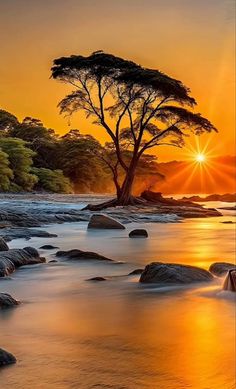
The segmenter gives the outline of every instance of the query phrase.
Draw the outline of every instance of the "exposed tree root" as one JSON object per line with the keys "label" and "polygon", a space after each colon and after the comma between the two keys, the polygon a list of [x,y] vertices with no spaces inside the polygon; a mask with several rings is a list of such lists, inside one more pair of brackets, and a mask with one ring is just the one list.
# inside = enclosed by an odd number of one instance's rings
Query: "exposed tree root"
{"label": "exposed tree root", "polygon": [[111,207],[121,206],[125,206],[132,205],[132,206],[139,205],[146,205],[147,203],[147,201],[146,200],[139,197],[130,196],[129,200],[124,203],[118,199],[116,198],[100,204],[89,204],[82,210],[98,211]]}

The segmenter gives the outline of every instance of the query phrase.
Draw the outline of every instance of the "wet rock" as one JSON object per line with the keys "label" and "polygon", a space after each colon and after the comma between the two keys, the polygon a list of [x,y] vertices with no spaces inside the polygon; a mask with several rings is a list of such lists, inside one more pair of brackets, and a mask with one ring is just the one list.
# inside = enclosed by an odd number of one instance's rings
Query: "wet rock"
{"label": "wet rock", "polygon": [[10,295],[6,293],[0,293],[0,309],[3,309],[11,307],[18,305],[19,305],[19,302],[16,300]]}
{"label": "wet rock", "polygon": [[231,221],[224,221],[220,223],[224,224],[235,224],[235,222]]}
{"label": "wet rock", "polygon": [[121,224],[121,223],[109,216],[102,214],[93,214],[90,219],[88,225],[88,229],[125,229],[125,226]]}
{"label": "wet rock", "polygon": [[193,266],[170,263],[154,262],[146,266],[141,276],[139,281],[142,283],[180,284],[185,284],[197,282],[212,281],[213,277],[211,273],[204,269]]}
{"label": "wet rock", "polygon": [[140,238],[138,237],[147,238],[148,236],[148,234],[146,230],[144,229],[134,229],[136,230],[132,230],[129,234],[129,237],[132,238]]}
{"label": "wet rock", "polygon": [[0,237],[0,251],[8,251],[9,249],[8,245],[7,244],[4,239]]}
{"label": "wet rock", "polygon": [[25,228],[24,227],[20,228],[16,227],[11,227],[13,228],[6,228],[2,230],[0,230],[0,234],[5,240],[10,241],[14,239],[22,238],[28,240],[32,237],[40,237],[44,238],[57,237],[57,236],[58,235],[49,233],[46,231],[39,230],[35,229]]}
{"label": "wet rock", "polygon": [[232,292],[236,292],[236,268],[229,271],[227,275],[223,286],[223,290],[231,291]]}
{"label": "wet rock", "polygon": [[236,269],[236,265],[232,263],[222,262],[217,262],[210,265],[209,271],[216,276],[220,277],[226,274],[229,270],[234,269]]}
{"label": "wet rock", "polygon": [[59,248],[57,246],[49,245],[44,245],[42,246],[38,249],[51,250]]}
{"label": "wet rock", "polygon": [[51,260],[47,263],[57,263],[58,261],[54,259],[55,260]]}
{"label": "wet rock", "polygon": [[58,251],[56,254],[57,257],[62,257],[68,260],[90,260],[109,261],[113,261],[112,259],[108,258],[96,253],[92,252],[83,251],[78,249],[71,249],[73,250],[65,251]]}
{"label": "wet rock", "polygon": [[9,275],[14,272],[17,268],[26,265],[30,265],[42,263],[46,261],[45,258],[40,257],[36,249],[35,249],[31,247],[27,247],[23,249],[11,249],[7,251],[1,252],[0,253],[0,277],[4,277]]}
{"label": "wet rock", "polygon": [[128,276],[134,275],[138,275],[143,274],[141,273],[145,270],[143,269],[139,268],[141,269],[136,269],[129,273]]}
{"label": "wet rock", "polygon": [[3,349],[0,348],[0,367],[4,367],[3,366],[11,364],[16,363],[16,359],[12,354],[8,352]]}
{"label": "wet rock", "polygon": [[98,277],[94,277],[92,278],[86,280],[88,281],[95,281],[99,282],[102,281],[106,281],[106,278],[97,276]]}

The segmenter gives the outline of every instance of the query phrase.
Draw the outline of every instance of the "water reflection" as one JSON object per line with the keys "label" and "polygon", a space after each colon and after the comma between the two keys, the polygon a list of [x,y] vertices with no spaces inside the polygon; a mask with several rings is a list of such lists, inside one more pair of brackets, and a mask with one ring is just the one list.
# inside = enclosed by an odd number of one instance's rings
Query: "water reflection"
{"label": "water reflection", "polygon": [[[49,242],[65,249],[74,247],[96,251],[116,259],[128,261],[125,265],[68,263],[46,265],[22,269],[15,273],[13,280],[3,281],[4,291],[9,292],[24,302],[20,307],[0,315],[1,345],[18,356],[18,364],[1,371],[1,389],[56,389],[142,389],[233,389],[235,370],[235,311],[233,299],[219,296],[222,281],[217,281],[209,286],[195,286],[191,288],[157,290],[153,288],[146,288],[136,282],[138,278],[118,277],[102,283],[90,283],[83,280],[96,275],[122,275],[153,260],[162,260],[200,265],[207,268],[214,260],[234,261],[234,226],[220,224],[218,220],[208,219],[168,225],[148,225],[150,239],[137,241],[127,239],[127,230],[107,233],[87,234],[83,224],[71,224],[60,226],[50,226],[47,231],[58,231],[59,238]],[[33,238],[30,243],[38,247],[50,241]],[[11,245],[26,246],[24,241],[13,241]]]}

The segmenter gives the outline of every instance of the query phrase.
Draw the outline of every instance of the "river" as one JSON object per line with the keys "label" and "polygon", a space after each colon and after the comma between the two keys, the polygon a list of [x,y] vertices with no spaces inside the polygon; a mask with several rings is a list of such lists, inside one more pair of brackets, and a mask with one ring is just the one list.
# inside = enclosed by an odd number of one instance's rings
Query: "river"
{"label": "river", "polygon": [[[0,292],[7,292],[23,302],[20,306],[0,313],[0,346],[13,353],[18,359],[17,364],[0,370],[0,389],[196,389],[233,389],[235,376],[235,294],[221,291],[223,279],[217,279],[213,283],[188,287],[165,287],[145,286],[138,283],[138,276],[126,277],[129,272],[153,261],[175,262],[200,266],[207,269],[215,261],[235,262],[235,224],[225,224],[221,221],[234,221],[234,211],[224,211],[224,217],[203,219],[188,219],[179,223],[149,223],[138,226],[146,228],[149,234],[149,239],[128,239],[128,232],[138,225],[127,224],[127,230],[105,231],[87,231],[85,222],[50,225],[41,229],[58,234],[58,238],[33,238],[28,242],[22,239],[10,241],[10,248],[30,246],[38,248],[44,244],[52,244],[63,250],[75,248],[97,252],[123,263],[71,262],[60,262],[24,267],[15,272],[11,278],[0,281]],[[102,282],[87,282],[87,278],[105,275],[109,280]],[[39,250],[49,260],[53,259],[55,251]],[[207,203],[208,207],[226,205]]]}

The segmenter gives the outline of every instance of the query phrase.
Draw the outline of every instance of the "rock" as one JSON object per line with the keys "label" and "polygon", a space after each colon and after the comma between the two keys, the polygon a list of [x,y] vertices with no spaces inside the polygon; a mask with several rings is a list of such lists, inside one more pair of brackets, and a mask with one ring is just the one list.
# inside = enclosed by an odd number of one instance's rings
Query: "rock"
{"label": "rock", "polygon": [[10,295],[6,293],[0,293],[0,309],[2,309],[12,307],[20,304],[19,303],[17,300],[16,300]]}
{"label": "rock", "polygon": [[67,259],[68,260],[86,260],[113,261],[113,260],[96,253],[92,252],[83,251],[78,249],[71,249],[73,250],[65,251],[58,251],[56,254],[57,257],[63,257]]}
{"label": "rock", "polygon": [[193,266],[170,263],[154,262],[146,266],[141,276],[139,281],[142,283],[180,284],[186,284],[196,282],[210,281],[213,280],[213,276],[209,271]]}
{"label": "rock", "polygon": [[220,223],[224,224],[235,224],[235,222],[231,221],[224,221]]}
{"label": "rock", "polygon": [[125,226],[121,224],[121,223],[109,216],[102,214],[93,214],[90,219],[88,225],[88,229],[125,229]]}
{"label": "rock", "polygon": [[88,281],[106,281],[106,278],[97,276],[98,277],[94,277],[92,278],[86,280]]}
{"label": "rock", "polygon": [[129,234],[129,237],[132,238],[137,238],[141,237],[146,238],[148,237],[148,234],[146,230],[144,229],[134,229],[136,230],[132,230]]}
{"label": "rock", "polygon": [[59,248],[57,246],[49,245],[44,245],[42,246],[38,249],[51,250]]}
{"label": "rock", "polygon": [[35,249],[31,247],[27,247],[23,249],[11,249],[7,251],[4,251],[0,252],[0,277],[4,277],[9,275],[16,270],[16,268],[26,265],[31,265],[46,262],[45,258],[40,257],[36,249]]}
{"label": "rock", "polygon": [[54,259],[55,260],[51,260],[47,263],[57,263],[58,261]]}
{"label": "rock", "polygon": [[186,197],[183,198],[183,200],[187,200],[201,202],[213,201],[230,202],[236,202],[236,193],[231,194],[227,193],[228,194],[221,194],[223,195],[217,194],[212,194],[205,197],[196,196],[192,196],[188,198]]}
{"label": "rock", "polygon": [[232,292],[236,292],[236,269],[232,269],[231,271],[230,269],[227,275],[223,286],[223,290],[232,291]]}
{"label": "rock", "polygon": [[232,263],[222,262],[217,262],[210,265],[209,271],[216,276],[220,277],[226,274],[229,270],[234,269],[236,269],[236,265]]}
{"label": "rock", "polygon": [[16,363],[16,358],[10,353],[0,348],[0,367],[4,367],[3,366],[11,364]]}
{"label": "rock", "polygon": [[143,269],[139,268],[141,269],[136,269],[129,273],[128,276],[134,275],[138,275],[143,274],[141,273],[145,270]]}
{"label": "rock", "polygon": [[8,245],[7,244],[4,239],[0,237],[0,251],[8,251],[9,249]]}
{"label": "rock", "polygon": [[49,233],[46,231],[34,229],[21,227],[13,227],[11,228],[6,228],[2,230],[0,230],[0,234],[5,240],[10,241],[13,239],[23,238],[28,240],[32,237],[41,237],[45,238],[56,237],[58,235]]}

